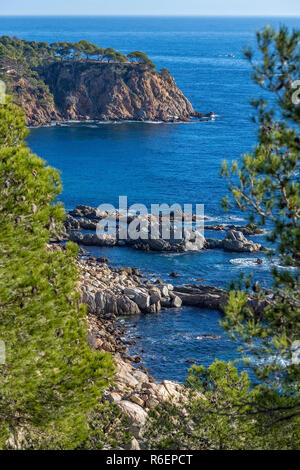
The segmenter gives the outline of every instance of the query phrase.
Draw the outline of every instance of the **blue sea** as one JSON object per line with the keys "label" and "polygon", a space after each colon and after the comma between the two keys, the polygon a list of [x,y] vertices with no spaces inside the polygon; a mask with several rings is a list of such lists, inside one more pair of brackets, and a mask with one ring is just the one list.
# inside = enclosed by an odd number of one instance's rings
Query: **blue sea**
{"label": "blue sea", "polygon": [[[228,215],[223,212],[220,201],[227,192],[226,182],[219,176],[222,160],[239,160],[242,154],[252,150],[256,140],[256,128],[251,120],[252,110],[248,100],[261,91],[251,81],[249,63],[243,58],[243,49],[250,45],[255,46],[255,32],[267,24],[277,27],[281,24],[300,28],[300,18],[241,18],[101,17],[1,17],[0,34],[38,41],[75,41],[86,39],[103,47],[112,47],[124,53],[142,49],[159,68],[168,67],[178,86],[197,110],[206,113],[212,111],[218,116],[213,121],[176,124],[127,122],[121,123],[85,124],[71,123],[63,127],[50,127],[31,129],[28,142],[33,151],[60,170],[64,187],[61,199],[69,210],[80,204],[96,206],[102,203],[111,203],[117,207],[119,195],[127,195],[129,204],[142,203],[148,206],[153,203],[203,204],[210,223],[246,224],[246,216],[233,209]],[[219,312],[185,308],[157,314],[124,319],[130,337],[143,336],[130,352],[141,356],[144,364],[156,379],[172,379],[184,382],[189,365],[187,360],[208,366],[215,358],[232,360],[238,357],[237,344],[228,337],[219,324]],[[150,254],[123,248],[91,248],[94,254],[109,257],[113,266],[136,266],[149,276],[156,275],[167,282],[188,283],[203,277],[205,283],[225,287],[244,272],[263,282],[270,283],[269,265],[265,259],[262,265],[255,265],[256,255],[227,253],[218,250],[196,253],[174,254]],[[177,271],[182,276],[174,281],[168,274]],[[225,236],[209,232],[205,235],[210,238]],[[217,339],[205,339],[206,334],[215,334]]]}

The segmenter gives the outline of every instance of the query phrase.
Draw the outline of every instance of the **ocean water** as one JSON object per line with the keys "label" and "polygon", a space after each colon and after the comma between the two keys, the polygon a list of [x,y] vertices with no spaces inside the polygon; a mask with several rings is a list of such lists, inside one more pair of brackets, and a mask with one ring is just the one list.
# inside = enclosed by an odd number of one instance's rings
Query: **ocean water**
{"label": "ocean water", "polygon": [[[255,45],[255,32],[266,24],[276,27],[283,23],[290,27],[300,27],[300,18],[182,18],[102,17],[22,18],[2,17],[0,33],[38,41],[73,41],[87,39],[103,47],[112,47],[124,53],[141,49],[156,63],[157,68],[168,67],[179,87],[197,110],[205,113],[213,110],[217,116],[214,121],[177,124],[141,123],[70,124],[63,127],[50,127],[31,130],[28,142],[32,150],[61,171],[64,189],[61,198],[68,210],[79,204],[97,205],[109,202],[117,207],[119,195],[128,195],[128,204],[142,203],[148,206],[153,203],[203,204],[210,223],[246,223],[245,215],[233,210],[229,215],[223,212],[220,201],[227,192],[226,182],[219,177],[222,160],[240,159],[242,154],[251,150],[255,144],[256,130],[251,120],[252,109],[248,99],[257,95],[258,89],[251,81],[249,65],[243,56],[243,49],[249,45]],[[125,320],[131,338],[142,336],[137,347],[130,350],[131,354],[139,354],[150,371],[158,379],[166,378],[184,381],[189,365],[186,360],[208,365],[216,358],[230,360],[238,357],[237,344],[228,338],[219,324],[220,317],[217,312],[186,308],[148,316],[140,316]],[[269,265],[265,259],[262,265],[255,265],[256,255],[227,253],[217,250],[198,253],[172,254],[152,254],[134,251],[127,248],[90,248],[96,255],[109,257],[113,265],[136,266],[149,275],[157,274],[162,279],[176,283],[196,282],[197,278],[203,278],[205,283],[225,287],[244,272],[263,282],[270,283]],[[222,238],[225,234],[208,232],[206,236],[210,238]],[[174,270],[182,276],[175,280],[168,276]],[[205,334],[216,334],[216,339],[206,339]]]}

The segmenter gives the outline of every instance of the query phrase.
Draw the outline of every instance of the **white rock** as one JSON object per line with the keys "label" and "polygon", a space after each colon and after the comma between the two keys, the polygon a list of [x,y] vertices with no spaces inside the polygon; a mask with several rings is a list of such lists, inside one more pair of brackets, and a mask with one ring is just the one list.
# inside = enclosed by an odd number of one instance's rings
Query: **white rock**
{"label": "white rock", "polygon": [[139,443],[134,437],[131,442],[131,450],[141,450]]}
{"label": "white rock", "polygon": [[138,405],[127,400],[121,400],[121,401],[117,403],[119,409],[128,415],[131,424],[136,425],[142,428],[145,424],[147,416],[147,414],[143,408],[142,408]]}
{"label": "white rock", "polygon": [[171,305],[176,308],[180,308],[182,305],[182,300],[177,296],[175,296],[172,298]]}
{"label": "white rock", "polygon": [[168,297],[169,295],[169,290],[167,286],[168,285],[158,285],[158,287],[160,290],[163,297]]}

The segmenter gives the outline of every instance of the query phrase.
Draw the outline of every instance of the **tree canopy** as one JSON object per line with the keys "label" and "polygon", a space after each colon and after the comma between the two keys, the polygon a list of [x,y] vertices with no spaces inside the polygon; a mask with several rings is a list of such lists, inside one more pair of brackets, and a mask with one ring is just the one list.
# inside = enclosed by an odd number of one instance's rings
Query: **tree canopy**
{"label": "tree canopy", "polygon": [[140,64],[149,65],[149,66],[154,68],[155,66],[153,62],[148,58],[146,54],[140,51],[136,51],[129,53],[127,56],[130,60],[135,61]]}
{"label": "tree canopy", "polygon": [[26,63],[34,67],[45,63],[58,60],[65,61],[96,60],[101,61],[105,60],[108,62],[123,63],[131,61],[154,68],[155,66],[144,52],[136,51],[126,55],[112,48],[106,48],[100,47],[86,40],[81,40],[75,43],[69,42],[56,42],[49,44],[45,42],[39,42],[23,40],[16,38],[11,38],[8,36],[2,36],[0,39],[0,61],[6,59],[20,61],[25,65]]}

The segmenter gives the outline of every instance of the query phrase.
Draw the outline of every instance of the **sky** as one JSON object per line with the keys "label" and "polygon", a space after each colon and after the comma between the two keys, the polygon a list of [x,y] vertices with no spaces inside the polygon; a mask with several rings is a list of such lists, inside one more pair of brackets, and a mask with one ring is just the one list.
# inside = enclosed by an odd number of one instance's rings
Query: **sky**
{"label": "sky", "polygon": [[246,15],[263,16],[300,16],[300,0],[109,0],[16,0],[9,2],[2,0],[0,7],[0,15],[200,15],[218,15],[220,16],[227,15],[248,16]]}

